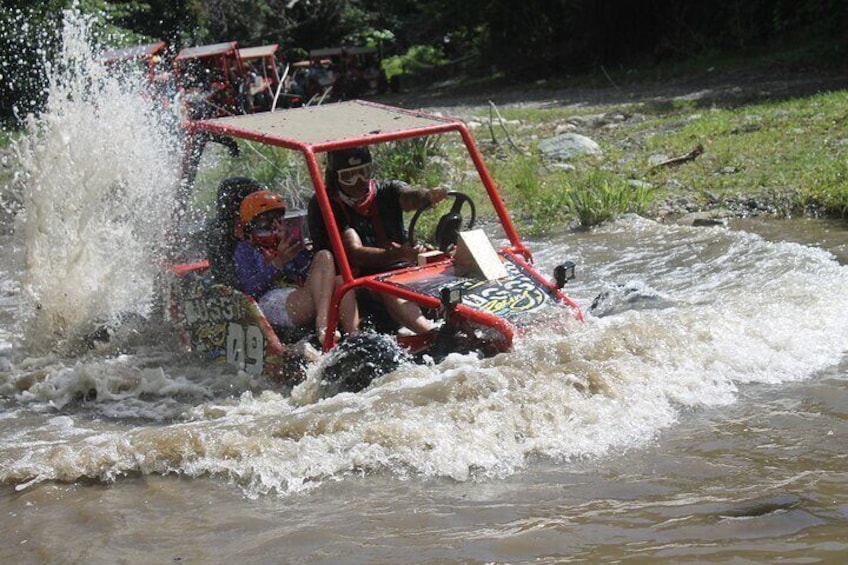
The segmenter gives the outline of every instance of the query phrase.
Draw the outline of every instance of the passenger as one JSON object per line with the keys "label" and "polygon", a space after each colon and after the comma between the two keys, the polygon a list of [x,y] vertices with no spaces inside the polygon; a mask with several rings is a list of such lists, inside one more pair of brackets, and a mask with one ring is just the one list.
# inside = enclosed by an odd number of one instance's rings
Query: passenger
{"label": "passenger", "polygon": [[[235,248],[234,259],[240,290],[257,298],[259,306],[271,324],[277,327],[304,327],[314,324],[319,341],[323,343],[327,325],[330,301],[340,278],[336,277],[334,261],[330,251],[322,250],[314,254],[307,250],[299,230],[289,229],[284,218],[286,207],[279,194],[264,190],[249,194],[241,203],[239,213],[244,236]],[[350,293],[342,299],[340,307],[340,325],[348,335],[356,331],[358,324],[358,311],[354,295]]]}
{"label": "passenger", "polygon": [[[439,187],[431,189],[415,188],[400,180],[377,180],[372,177],[372,156],[367,146],[328,152],[325,182],[332,205],[335,218],[348,258],[355,275],[371,274],[382,271],[400,263],[416,263],[418,254],[426,249],[420,246],[413,246],[407,241],[402,212],[416,210],[425,205],[434,205],[447,197],[447,189]],[[432,322],[424,316],[418,305],[395,296],[383,294],[381,298],[390,316],[397,322],[415,333],[423,333],[433,328]],[[310,231],[317,249],[329,249],[330,245],[317,201],[314,196],[309,205]]]}

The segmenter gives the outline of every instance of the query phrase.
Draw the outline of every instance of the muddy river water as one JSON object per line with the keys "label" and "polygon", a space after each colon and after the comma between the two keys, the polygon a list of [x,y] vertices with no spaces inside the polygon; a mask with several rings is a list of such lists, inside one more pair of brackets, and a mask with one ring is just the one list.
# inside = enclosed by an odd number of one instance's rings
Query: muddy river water
{"label": "muddy river water", "polygon": [[[782,224],[777,239],[774,222],[710,228],[671,227],[632,216],[588,233],[568,233],[532,244],[543,271],[564,257],[578,260],[579,276],[570,293],[587,312],[585,324],[555,318],[520,339],[514,352],[486,360],[455,355],[438,366],[406,366],[366,392],[308,404],[267,389],[268,385],[186,356],[166,338],[143,341],[123,353],[67,357],[28,355],[15,344],[19,330],[19,264],[0,264],[2,299],[0,398],[0,493],[2,499],[0,559],[4,562],[119,562],[440,563],[688,562],[837,562],[848,553],[848,463],[844,450],[848,425],[848,272],[844,254],[848,233],[844,225],[805,220]],[[605,289],[607,298],[591,311],[592,300]],[[95,400],[79,394],[92,387],[99,391]]]}

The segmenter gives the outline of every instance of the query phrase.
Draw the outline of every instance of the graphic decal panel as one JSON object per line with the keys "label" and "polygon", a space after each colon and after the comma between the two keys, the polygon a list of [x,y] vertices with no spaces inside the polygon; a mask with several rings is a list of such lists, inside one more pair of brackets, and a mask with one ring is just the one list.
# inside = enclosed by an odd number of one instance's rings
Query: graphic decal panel
{"label": "graphic decal panel", "polygon": [[503,256],[504,262],[509,277],[491,281],[453,276],[452,269],[444,269],[440,272],[422,271],[420,280],[413,277],[386,277],[386,281],[404,286],[416,292],[439,298],[440,289],[446,287],[462,289],[463,303],[480,311],[507,319],[540,309],[554,297],[551,291],[534,278],[525,268],[508,256]]}

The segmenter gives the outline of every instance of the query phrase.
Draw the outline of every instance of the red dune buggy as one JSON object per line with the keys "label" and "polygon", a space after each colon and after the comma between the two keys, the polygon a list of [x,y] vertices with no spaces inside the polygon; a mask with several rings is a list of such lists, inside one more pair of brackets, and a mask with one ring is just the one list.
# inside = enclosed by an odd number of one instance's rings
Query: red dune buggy
{"label": "red dune buggy", "polygon": [[[516,329],[537,319],[533,314],[547,308],[563,308],[582,320],[580,308],[560,290],[574,274],[574,263],[568,262],[558,265],[550,279],[535,270],[532,254],[520,238],[467,126],[459,120],[362,101],[351,101],[327,105],[187,122],[188,140],[214,135],[279,147],[300,153],[306,165],[342,281],[331,302],[329,327],[321,347],[329,359],[347,352],[357,360],[326,365],[336,390],[357,390],[367,385],[373,377],[397,366],[397,346],[414,357],[438,359],[453,351],[474,351],[486,356],[511,350]],[[473,230],[476,213],[473,200],[464,193],[451,193],[452,205],[438,222],[438,249],[421,255],[417,264],[402,264],[377,274],[355,276],[337,228],[318,156],[329,151],[428,136],[459,135],[493,210],[506,243],[496,249],[482,230]],[[278,335],[264,317],[254,299],[236,290],[226,272],[227,255],[211,247],[205,260],[172,265],[168,283],[171,319],[180,328],[186,345],[213,358],[221,358],[246,371],[287,377],[292,368],[292,355],[285,336]],[[403,332],[371,342],[358,334],[337,343],[333,330],[337,327],[340,300],[347,292],[387,293],[416,303],[436,321],[436,329],[418,336]],[[225,214],[241,196],[223,185],[218,195],[217,212]],[[410,219],[409,238],[417,238],[418,219],[428,211],[422,208]],[[186,186],[180,199],[184,206],[190,192]],[[196,167],[197,159],[188,159],[187,168]],[[232,229],[225,219],[217,229]],[[194,178],[194,171],[186,171],[186,178]]]}

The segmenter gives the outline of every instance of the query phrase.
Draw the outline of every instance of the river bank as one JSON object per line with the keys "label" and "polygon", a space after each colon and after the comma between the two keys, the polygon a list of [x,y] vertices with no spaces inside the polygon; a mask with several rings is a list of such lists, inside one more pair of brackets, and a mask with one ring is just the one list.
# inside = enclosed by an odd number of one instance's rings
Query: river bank
{"label": "river bank", "polygon": [[[635,72],[617,76],[579,77],[572,80],[545,80],[525,85],[473,86],[458,80],[445,82],[384,97],[379,101],[461,117],[478,128],[476,136],[495,158],[537,157],[535,190],[550,194],[556,184],[592,185],[586,171],[601,170],[631,186],[649,188],[653,197],[649,208],[637,212],[659,220],[726,221],[731,218],[819,216],[848,218],[848,170],[848,137],[843,126],[848,73],[841,70],[787,68],[760,61],[724,70],[712,68],[666,77]],[[546,159],[540,150],[541,142],[565,136],[584,137],[596,143],[599,151],[562,160]],[[509,193],[514,184],[527,184],[527,177],[515,179],[505,166],[499,181]],[[541,208],[549,210],[552,203],[549,197]],[[549,224],[552,218],[543,216],[540,221]],[[538,210],[524,210],[530,217]]]}

